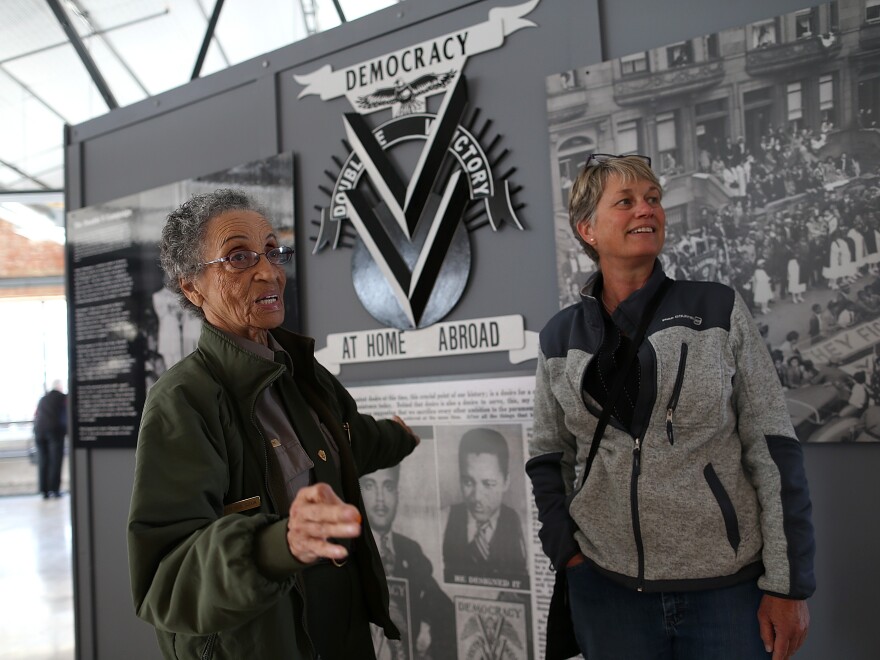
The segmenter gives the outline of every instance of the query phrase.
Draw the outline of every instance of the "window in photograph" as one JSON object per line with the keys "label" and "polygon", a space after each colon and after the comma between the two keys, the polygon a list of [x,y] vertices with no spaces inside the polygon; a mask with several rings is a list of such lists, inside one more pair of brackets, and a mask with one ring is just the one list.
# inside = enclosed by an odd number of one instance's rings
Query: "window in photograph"
{"label": "window in photograph", "polygon": [[676,117],[675,112],[659,113],[656,118],[656,133],[660,172],[664,174],[677,173],[680,169],[677,134]]}
{"label": "window in photograph", "polygon": [[721,57],[720,44],[718,32],[706,36],[706,54],[709,59],[717,59]]}
{"label": "window in photograph", "polygon": [[743,94],[743,105],[747,108],[772,104],[773,96],[773,89],[770,87],[763,87],[758,89],[748,91]]}
{"label": "window in photograph", "polygon": [[800,11],[795,14],[795,34],[797,39],[812,37],[816,32],[816,9],[808,9]]}
{"label": "window in photograph", "polygon": [[770,86],[757,89],[743,93],[743,103],[746,146],[750,153],[757,153],[761,146],[762,139],[772,129],[772,117],[774,116],[773,91]]}
{"label": "window in photograph", "polygon": [[621,72],[623,76],[647,72],[649,69],[648,64],[647,53],[643,52],[620,58]]}
{"label": "window in photograph", "polygon": [[873,75],[860,79],[858,85],[858,121],[861,128],[878,128],[878,115],[880,115],[880,77],[873,71]]}
{"label": "window in photograph", "polygon": [[617,124],[617,151],[622,154],[641,153],[640,144],[640,120],[632,120],[630,121],[622,121]]}
{"label": "window in photograph", "polygon": [[832,125],[836,123],[835,102],[835,87],[834,74],[826,74],[819,77],[819,107],[822,118],[823,127],[827,124]]}
{"label": "window in photograph", "polygon": [[728,112],[728,100],[726,97],[698,103],[695,106],[695,115],[699,118],[710,116],[726,115]]}
{"label": "window in photograph", "polygon": [[710,171],[712,161],[721,156],[721,149],[726,137],[729,133],[728,128],[729,115],[727,97],[695,104],[694,108],[697,155],[697,160],[700,171],[706,172]]}
{"label": "window in photograph", "polygon": [[672,68],[681,66],[685,66],[693,62],[692,46],[690,42],[680,42],[666,47],[667,61],[668,67]]}
{"label": "window in photograph", "polygon": [[572,156],[561,157],[558,163],[560,179],[560,184],[564,201],[567,207],[569,193],[575,179],[583,166],[584,161],[591,154],[586,153]]}
{"label": "window in photograph", "polygon": [[674,207],[664,208],[667,228],[676,228],[679,233],[684,231],[688,228],[687,212],[687,205],[680,205]]}
{"label": "window in photograph", "polygon": [[562,205],[567,208],[569,200],[570,190],[573,183],[590,154],[596,151],[595,142],[590,136],[578,135],[566,140],[559,146],[558,159]]}
{"label": "window in photograph", "polygon": [[777,30],[775,19],[758,23],[752,25],[752,44],[753,48],[760,48],[769,46],[777,43]]}
{"label": "window in photograph", "polygon": [[561,174],[565,174],[573,180],[579,171],[584,165],[590,154],[596,151],[596,143],[593,137],[585,135],[577,135],[568,139],[561,143],[558,149],[558,160],[560,164],[560,170]]}
{"label": "window in photograph", "polygon": [[787,118],[790,125],[793,124],[799,128],[803,117],[802,92],[802,82],[789,83],[786,87],[787,101]]}
{"label": "window in photograph", "polygon": [[829,23],[828,28],[829,32],[835,32],[839,31],[839,13],[838,2],[830,2],[828,9],[828,19]]}
{"label": "window in photograph", "polygon": [[866,0],[865,10],[866,12],[866,21],[873,22],[880,21],[880,0]]}

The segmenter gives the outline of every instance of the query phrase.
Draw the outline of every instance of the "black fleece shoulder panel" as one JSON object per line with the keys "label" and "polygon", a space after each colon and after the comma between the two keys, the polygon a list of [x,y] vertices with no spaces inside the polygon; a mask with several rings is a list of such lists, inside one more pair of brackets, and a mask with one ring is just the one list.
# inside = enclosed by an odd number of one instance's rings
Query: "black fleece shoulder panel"
{"label": "black fleece shoulder panel", "polygon": [[663,328],[678,325],[699,331],[717,328],[730,331],[730,317],[734,304],[735,294],[733,289],[720,283],[707,282],[676,281],[663,303],[652,326],[659,324]]}
{"label": "black fleece shoulder panel", "polygon": [[541,350],[546,358],[564,357],[569,349],[579,349],[589,353],[595,353],[601,343],[604,330],[601,324],[601,318],[597,312],[596,320],[591,320],[590,315],[586,313],[585,305],[597,303],[584,301],[570,306],[562,310],[552,317],[539,334]]}

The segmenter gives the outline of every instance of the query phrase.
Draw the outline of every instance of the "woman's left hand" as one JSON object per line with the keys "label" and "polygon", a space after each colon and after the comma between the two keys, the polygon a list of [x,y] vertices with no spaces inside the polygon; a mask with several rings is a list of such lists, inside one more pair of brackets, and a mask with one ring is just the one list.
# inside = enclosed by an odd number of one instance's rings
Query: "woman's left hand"
{"label": "woman's left hand", "polygon": [[762,598],[758,613],[758,617],[760,628],[760,634],[767,651],[773,653],[772,660],[786,660],[795,654],[805,640],[810,621],[808,607],[805,600],[784,599],[766,594]]}

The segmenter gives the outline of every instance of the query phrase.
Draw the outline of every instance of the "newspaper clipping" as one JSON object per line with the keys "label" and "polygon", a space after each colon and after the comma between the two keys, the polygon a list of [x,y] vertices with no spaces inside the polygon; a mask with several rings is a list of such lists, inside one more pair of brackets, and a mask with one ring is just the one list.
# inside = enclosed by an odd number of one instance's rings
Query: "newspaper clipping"
{"label": "newspaper clipping", "polygon": [[393,615],[403,629],[401,642],[389,642],[378,634],[374,639],[378,659],[534,660],[542,655],[546,619],[554,579],[538,538],[537,514],[523,467],[532,430],[533,376],[355,387],[349,388],[363,412],[380,417],[400,414],[423,439],[416,451],[396,468],[374,472],[360,479],[369,520],[389,578]]}

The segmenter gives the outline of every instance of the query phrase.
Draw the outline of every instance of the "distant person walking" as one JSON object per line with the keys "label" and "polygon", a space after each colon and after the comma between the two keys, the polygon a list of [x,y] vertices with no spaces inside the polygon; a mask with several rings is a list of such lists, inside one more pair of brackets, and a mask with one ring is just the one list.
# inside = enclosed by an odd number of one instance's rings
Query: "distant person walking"
{"label": "distant person walking", "polygon": [[61,496],[60,489],[64,442],[64,438],[67,432],[67,396],[62,390],[61,381],[53,381],[52,389],[39,400],[35,414],[34,429],[38,459],[38,471],[39,489],[44,499]]}

